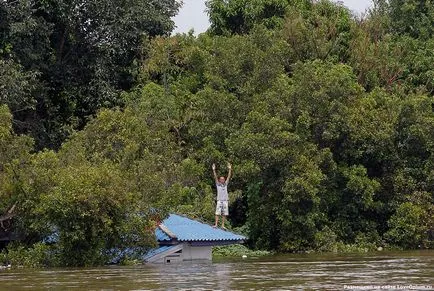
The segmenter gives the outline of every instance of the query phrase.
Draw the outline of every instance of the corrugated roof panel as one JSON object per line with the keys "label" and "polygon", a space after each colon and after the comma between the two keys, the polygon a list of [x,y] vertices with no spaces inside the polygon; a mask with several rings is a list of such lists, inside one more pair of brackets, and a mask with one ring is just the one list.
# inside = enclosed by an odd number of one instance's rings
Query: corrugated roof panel
{"label": "corrugated roof panel", "polygon": [[157,248],[151,250],[144,256],[141,258],[145,261],[147,261],[151,258],[157,255],[175,248],[179,248],[179,246],[175,246],[177,245],[173,246],[161,246]]}
{"label": "corrugated roof panel", "polygon": [[[244,236],[235,234],[231,232],[223,230],[224,229],[214,228],[207,224],[178,215],[172,213],[168,218],[163,221],[164,225],[177,237],[178,241],[241,241],[247,239]],[[162,236],[160,232],[162,232],[161,229],[157,228],[156,233],[158,241],[166,240],[170,240],[170,237],[166,235],[166,237]],[[164,237],[162,240],[158,239],[159,236]]]}
{"label": "corrugated roof panel", "polygon": [[171,239],[168,235],[159,228],[157,226],[157,230],[156,228],[155,233],[157,241],[170,241]]}

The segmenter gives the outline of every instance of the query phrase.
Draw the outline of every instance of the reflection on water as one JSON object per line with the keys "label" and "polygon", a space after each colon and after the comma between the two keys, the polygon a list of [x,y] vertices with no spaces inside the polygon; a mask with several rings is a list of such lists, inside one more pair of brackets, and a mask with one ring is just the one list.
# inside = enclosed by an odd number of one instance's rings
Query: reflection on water
{"label": "reflection on water", "polygon": [[337,290],[354,287],[368,287],[373,289],[386,285],[419,289],[433,287],[434,269],[434,251],[411,252],[380,253],[357,255],[294,255],[276,256],[258,259],[251,258],[245,260],[236,258],[231,260],[222,260],[206,263],[187,263],[168,265],[149,265],[129,267],[111,267],[88,269],[20,270],[0,270],[0,290],[47,289],[57,290],[72,289],[95,290],[147,290],[151,289],[168,290],[276,290],[312,289]]}

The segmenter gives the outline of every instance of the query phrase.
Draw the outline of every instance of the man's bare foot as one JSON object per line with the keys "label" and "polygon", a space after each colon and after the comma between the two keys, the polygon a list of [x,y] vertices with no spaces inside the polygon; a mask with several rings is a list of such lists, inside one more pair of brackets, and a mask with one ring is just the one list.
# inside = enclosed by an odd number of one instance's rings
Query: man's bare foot
{"label": "man's bare foot", "polygon": [[223,225],[222,224],[222,229],[226,230],[227,228]]}
{"label": "man's bare foot", "polygon": [[217,225],[213,225],[213,228],[217,228]]}

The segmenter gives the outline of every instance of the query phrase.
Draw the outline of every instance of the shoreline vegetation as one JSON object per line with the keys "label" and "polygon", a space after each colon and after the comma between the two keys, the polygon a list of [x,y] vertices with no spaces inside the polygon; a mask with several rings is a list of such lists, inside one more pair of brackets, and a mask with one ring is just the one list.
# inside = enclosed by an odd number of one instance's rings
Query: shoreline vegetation
{"label": "shoreline vegetation", "polygon": [[216,192],[211,170],[213,163],[221,170],[228,161],[233,165],[233,178],[230,185],[229,226],[249,238],[246,247],[216,248],[215,255],[263,254],[253,250],[286,253],[375,250],[379,248],[432,249],[434,245],[434,8],[432,1],[375,0],[373,7],[363,16],[356,16],[341,4],[326,0],[259,0],[247,6],[244,0],[208,0],[207,5],[211,26],[208,32],[196,36],[191,33],[170,36],[179,4],[176,0],[132,0],[113,5],[111,0],[78,1],[74,7],[69,1],[0,0],[0,240],[14,234],[16,240],[2,250],[1,261],[14,265],[71,267],[105,265],[122,254],[121,262],[130,263],[157,245],[153,229],[170,213],[178,213],[210,223],[214,220]]}
{"label": "shoreline vegetation", "polygon": [[[344,255],[351,254],[378,254],[383,252],[398,251],[414,251],[422,249],[404,249],[392,246],[388,247],[376,247],[372,245],[346,245],[342,243],[337,243],[331,251],[325,251],[311,250],[299,252],[285,253],[275,251],[259,250],[253,250],[244,245],[234,245],[213,247],[212,254],[213,260],[229,259],[233,260],[250,259],[255,259],[263,257],[286,255],[288,254],[297,255],[335,255],[340,254]],[[46,257],[49,250],[46,245],[37,244],[30,248],[26,249],[21,246],[16,246],[10,249],[8,253],[4,252],[0,253],[0,269],[29,268],[27,269],[55,268],[62,267],[53,263],[53,258]],[[136,258],[125,258],[115,265],[123,266],[140,265],[144,263]]]}

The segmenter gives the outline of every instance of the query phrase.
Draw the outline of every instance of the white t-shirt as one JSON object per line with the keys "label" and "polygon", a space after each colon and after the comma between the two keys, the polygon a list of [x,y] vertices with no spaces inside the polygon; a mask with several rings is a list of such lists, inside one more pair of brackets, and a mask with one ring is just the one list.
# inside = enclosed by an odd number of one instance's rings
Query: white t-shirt
{"label": "white t-shirt", "polygon": [[220,201],[228,201],[228,192],[227,188],[228,182],[223,183],[223,184],[218,182],[217,184],[216,182],[217,192],[217,200]]}

